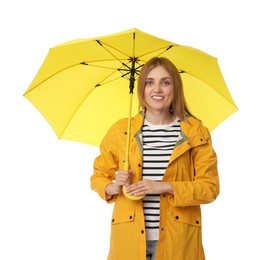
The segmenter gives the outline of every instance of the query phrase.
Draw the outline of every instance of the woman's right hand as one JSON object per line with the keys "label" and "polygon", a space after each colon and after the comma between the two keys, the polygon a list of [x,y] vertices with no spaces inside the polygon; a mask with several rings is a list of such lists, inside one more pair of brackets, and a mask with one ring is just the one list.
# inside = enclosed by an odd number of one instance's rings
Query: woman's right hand
{"label": "woman's right hand", "polygon": [[123,186],[127,186],[126,187],[130,185],[131,183],[131,178],[133,170],[131,169],[128,171],[120,170],[117,172],[116,173],[115,192],[116,190],[117,194],[120,194],[122,191]]}
{"label": "woman's right hand", "polygon": [[128,186],[131,184],[131,178],[133,170],[131,169],[128,171],[120,170],[115,173],[116,177],[116,178],[115,182],[108,185],[107,184],[106,190],[106,194],[110,196],[123,193],[122,192],[122,190],[123,186],[127,187]]}

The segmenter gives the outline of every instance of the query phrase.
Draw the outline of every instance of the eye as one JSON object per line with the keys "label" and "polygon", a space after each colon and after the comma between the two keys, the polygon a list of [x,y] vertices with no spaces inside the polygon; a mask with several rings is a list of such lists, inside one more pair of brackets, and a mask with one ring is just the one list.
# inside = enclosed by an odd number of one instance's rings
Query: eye
{"label": "eye", "polygon": [[150,85],[152,85],[153,81],[151,80],[146,80],[145,82],[145,86]]}
{"label": "eye", "polygon": [[161,84],[166,85],[170,85],[172,83],[168,80],[166,80],[161,82],[163,83]]}

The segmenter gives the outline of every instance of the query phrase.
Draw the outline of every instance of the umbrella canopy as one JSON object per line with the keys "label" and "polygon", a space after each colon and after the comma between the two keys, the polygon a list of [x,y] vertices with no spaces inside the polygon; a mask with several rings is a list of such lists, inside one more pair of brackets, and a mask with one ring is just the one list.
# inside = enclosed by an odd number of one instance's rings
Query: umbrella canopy
{"label": "umbrella canopy", "polygon": [[[225,83],[216,58],[197,49],[177,44],[154,36],[134,28],[123,32],[95,38],[70,41],[51,48],[44,62],[24,95],[36,107],[49,123],[59,138],[87,143],[93,145],[99,145],[108,128],[119,118],[131,117],[131,113],[137,113],[139,109],[138,101],[134,89],[134,83],[138,76],[141,67],[146,61],[155,56],[168,58],[175,64],[181,74],[184,86],[184,93],[191,112],[203,122],[211,131],[224,120],[237,110],[236,106]],[[131,97],[129,105],[129,92]]]}

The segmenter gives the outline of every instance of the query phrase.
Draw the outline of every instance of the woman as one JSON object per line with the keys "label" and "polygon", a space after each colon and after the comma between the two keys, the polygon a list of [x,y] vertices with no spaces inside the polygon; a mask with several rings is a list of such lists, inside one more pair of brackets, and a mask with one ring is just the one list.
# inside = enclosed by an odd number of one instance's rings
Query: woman
{"label": "woman", "polygon": [[[138,96],[142,111],[132,118],[131,124],[129,160],[129,171],[124,171],[124,165],[127,119],[122,119],[115,123],[107,133],[100,147],[100,154],[94,162],[94,173],[91,178],[91,187],[105,200],[109,203],[115,202],[114,206],[111,227],[110,250],[108,260],[143,260],[147,259],[168,260],[205,260],[202,243],[201,216],[200,205],[214,201],[219,193],[219,183],[217,167],[217,158],[212,146],[209,131],[190,112],[187,107],[184,96],[181,78],[176,68],[168,59],[155,57],[146,63],[141,70],[138,80]],[[136,196],[145,195],[142,200],[129,200],[122,192],[122,186],[127,186],[126,191],[129,195]]]}

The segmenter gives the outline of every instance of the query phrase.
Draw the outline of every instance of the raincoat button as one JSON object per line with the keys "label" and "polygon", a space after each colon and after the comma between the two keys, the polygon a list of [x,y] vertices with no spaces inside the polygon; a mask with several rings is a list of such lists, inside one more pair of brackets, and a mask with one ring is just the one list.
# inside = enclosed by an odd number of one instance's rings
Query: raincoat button
{"label": "raincoat button", "polygon": [[114,219],[112,219],[112,222],[114,222]]}
{"label": "raincoat button", "polygon": [[144,230],[141,230],[141,233],[144,234]]}
{"label": "raincoat button", "polygon": [[127,132],[124,132],[125,135],[127,135]]}
{"label": "raincoat button", "polygon": [[201,141],[203,141],[202,137],[200,140]]}
{"label": "raincoat button", "polygon": [[132,219],[132,216],[129,216],[129,219]]}
{"label": "raincoat button", "polygon": [[199,224],[199,221],[197,219],[196,224]]}
{"label": "raincoat button", "polygon": [[164,231],[164,228],[161,228],[162,231]]}
{"label": "raincoat button", "polygon": [[138,167],[141,167],[141,164],[139,162]]}
{"label": "raincoat button", "polygon": [[175,219],[178,220],[179,218],[179,216],[175,216]]}

